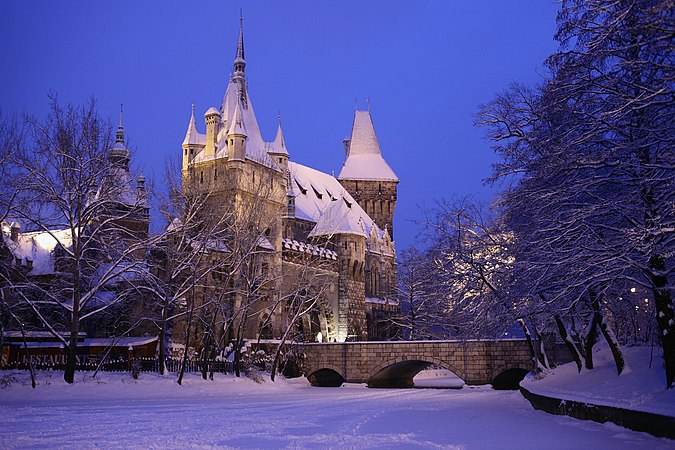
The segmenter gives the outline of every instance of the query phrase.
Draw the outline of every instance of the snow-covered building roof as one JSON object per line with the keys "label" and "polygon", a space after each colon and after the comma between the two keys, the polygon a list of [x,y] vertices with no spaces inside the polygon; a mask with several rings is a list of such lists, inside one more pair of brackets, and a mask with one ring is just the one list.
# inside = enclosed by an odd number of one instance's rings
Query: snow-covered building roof
{"label": "snow-covered building roof", "polygon": [[28,267],[33,267],[29,270],[28,275],[48,275],[55,273],[53,251],[60,245],[68,249],[72,244],[72,235],[70,229],[59,229],[55,230],[18,233],[15,241],[11,237],[11,226],[3,221],[2,228],[2,238],[6,247],[10,250],[14,258],[21,261],[21,265]]}
{"label": "snow-covered building roof", "polygon": [[274,141],[268,144],[268,150],[267,148],[268,153],[278,155],[288,155],[288,150],[287,152],[285,141],[282,130],[280,120],[279,122],[277,132]]}
{"label": "snow-covered building roof", "polygon": [[386,181],[399,181],[396,175],[383,158],[375,132],[372,120],[369,111],[357,111],[355,113],[351,136],[345,162],[338,178],[342,180],[363,180]]}
{"label": "snow-covered building roof", "polygon": [[194,114],[194,103],[192,106],[192,112],[189,123],[185,138],[182,144],[183,146],[188,145],[193,145],[204,146],[206,143],[206,135],[199,133],[197,129]]}
{"label": "snow-covered building roof", "polygon": [[336,178],[330,175],[294,162],[289,162],[289,176],[295,203],[295,217],[317,223],[310,236],[328,235],[346,233],[368,236],[373,228],[379,236],[383,237],[384,233],[345,189]]}

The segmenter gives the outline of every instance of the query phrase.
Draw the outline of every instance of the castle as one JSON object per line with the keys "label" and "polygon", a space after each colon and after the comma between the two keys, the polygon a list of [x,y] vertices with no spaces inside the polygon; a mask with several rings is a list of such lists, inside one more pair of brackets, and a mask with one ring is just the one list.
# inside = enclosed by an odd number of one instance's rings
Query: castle
{"label": "castle", "polygon": [[[296,292],[307,279],[320,280],[323,286],[315,304],[299,323],[305,340],[336,341],[389,338],[393,332],[386,319],[398,313],[395,247],[393,241],[393,219],[397,195],[398,178],[382,156],[369,111],[356,111],[350,139],[344,140],[345,162],[337,178],[291,160],[280,122],[273,141],[265,141],[261,134],[248,90],[243,32],[241,21],[233,71],[220,107],[210,107],[204,115],[205,134],[198,131],[194,105],[182,146],[182,183],[185,194],[206,196],[208,208],[241,208],[254,202],[261,218],[252,225],[260,236],[259,247],[266,251],[264,269],[272,274],[261,303],[253,313],[257,315],[246,329],[247,338],[278,338],[289,319],[271,306],[288,292]],[[233,308],[241,307],[243,299],[234,299]]]}
{"label": "castle", "polygon": [[[165,324],[169,342],[176,348],[223,348],[228,342],[256,339],[276,339],[286,337],[307,341],[336,342],[393,338],[397,331],[390,320],[400,312],[397,296],[396,256],[393,240],[393,219],[396,202],[398,179],[382,156],[369,111],[355,111],[350,139],[344,139],[345,162],[337,178],[291,160],[280,122],[272,142],[262,138],[248,90],[243,33],[241,22],[233,72],[220,107],[210,107],[204,115],[205,134],[198,132],[194,104],[182,147],[181,187],[184,199],[193,199],[199,207],[186,251],[188,260],[195,254],[209,254],[190,269],[193,275],[178,271],[177,278],[196,280],[194,289],[177,290],[168,281],[161,296],[172,304],[162,305],[148,287],[167,279],[166,268],[171,265],[172,228],[188,219],[179,213],[163,235],[149,237],[149,205],[143,176],[133,179],[129,169],[130,151],[126,148],[121,113],[114,144],[107,154],[106,174],[97,191],[111,200],[90,225],[107,223],[101,235],[103,245],[122,249],[136,243],[155,242],[147,249],[144,243],[124,258],[124,264],[137,264],[152,272],[132,279],[137,288],[132,296],[119,295],[127,278],[119,277],[119,283],[106,283],[94,296],[92,305],[113,305],[107,312],[83,321],[82,329],[91,337],[107,337],[122,334],[155,336],[160,322]],[[71,229],[23,231],[18,223],[2,223],[0,261],[15,272],[37,282],[46,290],[63,276],[64,250],[73,244]],[[227,217],[228,232],[209,236],[203,226],[214,216]],[[102,256],[91,263],[106,267],[110,262]]]}

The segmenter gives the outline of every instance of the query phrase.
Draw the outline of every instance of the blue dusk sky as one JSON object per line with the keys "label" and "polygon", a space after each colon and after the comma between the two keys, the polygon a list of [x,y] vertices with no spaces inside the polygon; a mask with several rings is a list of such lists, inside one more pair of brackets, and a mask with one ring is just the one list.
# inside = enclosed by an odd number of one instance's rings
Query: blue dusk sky
{"label": "blue dusk sky", "polygon": [[241,7],[243,11],[249,93],[265,140],[273,140],[279,111],[291,159],[329,173],[339,173],[344,159],[343,139],[349,136],[355,108],[366,109],[369,98],[374,123],[384,157],[400,179],[395,220],[398,251],[416,242],[421,205],[431,206],[435,199],[472,195],[489,202],[494,190],[483,185],[495,158],[482,130],[472,126],[476,109],[514,81],[534,84],[542,78],[544,59],[558,47],[553,39],[558,2],[554,0],[322,1],[53,1],[5,0],[0,3],[0,110],[5,114],[28,113],[43,117],[48,111],[48,92],[56,92],[62,102],[83,103],[92,95],[97,99],[100,113],[115,123],[123,102],[125,133],[134,151],[134,165],[161,187],[165,158],[179,152],[194,101],[201,133],[205,131],[201,115],[211,106],[219,106],[232,70]]}

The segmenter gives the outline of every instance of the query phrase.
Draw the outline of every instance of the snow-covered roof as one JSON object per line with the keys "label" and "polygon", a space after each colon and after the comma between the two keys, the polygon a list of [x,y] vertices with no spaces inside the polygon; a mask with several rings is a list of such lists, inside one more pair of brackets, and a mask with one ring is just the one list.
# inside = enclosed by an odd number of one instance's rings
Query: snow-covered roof
{"label": "snow-covered roof", "polygon": [[[267,154],[267,146],[262,137],[250,97],[245,87],[242,95],[240,83],[234,80],[229,82],[221,106],[221,125],[218,138],[216,157],[218,158],[227,156],[228,152],[227,147],[227,135],[231,132],[236,132],[232,127],[237,125],[236,115],[240,115],[239,127],[238,134],[244,134],[247,136],[246,145],[246,158],[273,168],[278,168]],[[242,99],[246,99],[244,105]]]}
{"label": "snow-covered roof", "polygon": [[287,238],[282,238],[282,243],[283,249],[299,252],[303,252],[311,255],[323,257],[328,259],[337,260],[337,253],[334,251],[326,248],[322,246],[298,241],[293,239]]}
{"label": "snow-covered roof", "polygon": [[51,230],[50,232],[43,231],[19,233],[15,242],[11,237],[9,226],[3,223],[2,228],[2,237],[5,244],[15,258],[20,259],[22,265],[28,265],[28,261],[32,261],[32,269],[27,273],[30,275],[45,275],[54,273],[54,261],[53,252],[59,244],[68,249],[72,244],[72,237],[70,229]]}
{"label": "snow-covered roof", "polygon": [[206,135],[198,132],[194,115],[194,104],[192,107],[192,112],[185,138],[182,144],[183,146],[188,145],[197,145],[204,146],[206,143]]}
{"label": "snow-covered roof", "polygon": [[256,246],[261,249],[271,251],[275,251],[275,248],[265,236],[259,236],[256,243]]}
{"label": "snow-covered roof", "polygon": [[[371,233],[373,226],[380,237],[384,234],[368,215],[345,189],[336,178],[330,175],[294,162],[289,162],[289,176],[291,184],[290,188],[295,198],[295,217],[317,223],[310,236],[341,233],[351,233],[366,236]],[[331,216],[326,216],[327,211]]]}
{"label": "snow-covered roof", "polygon": [[365,226],[361,218],[357,214],[353,214],[350,207],[343,201],[337,200],[331,202],[323,212],[316,225],[310,233],[310,237],[341,234],[354,234],[366,237]]}
{"label": "snow-covered roof", "polygon": [[207,117],[212,115],[216,115],[220,116],[220,112],[214,107],[212,106],[205,112],[204,117]]}
{"label": "snow-covered roof", "polygon": [[[128,169],[124,167],[112,167],[106,178],[106,183],[112,184],[107,188],[106,195],[111,195],[117,201],[128,206],[132,206],[148,207],[147,196],[138,188],[138,178],[135,183]],[[102,194],[99,189],[97,197]]]}
{"label": "snow-covered roof", "polygon": [[241,102],[239,101],[235,103],[235,108],[234,113],[230,122],[230,126],[227,131],[227,135],[240,135],[247,136],[246,127],[243,121],[243,114]]}
{"label": "snow-covered roof", "polygon": [[357,111],[355,113],[351,136],[346,160],[340,173],[337,179],[354,180],[399,181],[396,175],[383,158],[375,132],[371,116],[368,111]]}
{"label": "snow-covered roof", "polygon": [[268,144],[268,153],[278,155],[288,155],[284,138],[281,126],[281,123],[279,123],[276,135],[274,141]]}

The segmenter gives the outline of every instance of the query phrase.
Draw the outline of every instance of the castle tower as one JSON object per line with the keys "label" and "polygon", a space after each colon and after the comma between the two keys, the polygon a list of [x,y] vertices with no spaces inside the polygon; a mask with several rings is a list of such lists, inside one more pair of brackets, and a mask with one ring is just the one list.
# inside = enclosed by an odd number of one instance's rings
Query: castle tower
{"label": "castle tower", "polygon": [[198,133],[194,114],[195,110],[194,104],[192,104],[192,112],[184,140],[182,144],[183,156],[183,162],[182,167],[183,171],[187,170],[189,165],[194,159],[195,155],[205,147],[205,141],[204,136]]}
{"label": "castle tower", "polygon": [[127,148],[125,142],[125,138],[123,124],[123,110],[121,105],[120,110],[120,119],[118,127],[116,131],[115,143],[110,152],[108,157],[113,167],[129,172],[130,153]]}
{"label": "castle tower", "polygon": [[[131,156],[125,142],[125,136],[123,124],[123,112],[121,106],[119,123],[115,137],[115,142],[109,153],[108,157],[111,167],[110,171],[103,180],[99,189],[115,197],[114,204],[115,214],[119,214],[119,211],[125,210],[129,213],[122,218],[113,220],[116,225],[125,231],[122,239],[131,242],[147,237],[149,228],[149,208],[144,177],[139,176],[135,182],[132,178],[129,166]],[[107,213],[103,212],[99,218],[105,217]]]}
{"label": "castle tower", "polygon": [[337,326],[336,335],[338,341],[342,342],[346,340],[368,340],[365,304],[365,253],[367,235],[362,221],[358,216],[344,200],[334,200],[328,206],[312,231],[309,237],[318,237],[331,241],[337,254],[339,279],[338,283]]}
{"label": "castle tower", "polygon": [[207,110],[204,116],[206,125],[206,139],[204,151],[204,158],[214,158],[216,151],[218,130],[221,116],[220,112],[216,108],[212,107]]}
{"label": "castle tower", "polygon": [[278,119],[278,127],[275,139],[274,140],[269,147],[268,154],[273,158],[271,159],[276,163],[285,175],[288,171],[288,163],[289,155],[286,146],[281,125],[281,117],[279,114]]}
{"label": "castle tower", "polygon": [[388,229],[393,241],[394,235],[393,220],[397,194],[397,186],[399,179],[383,158],[375,132],[370,112],[356,110],[350,139],[345,142],[346,159],[337,179],[381,229]]}

